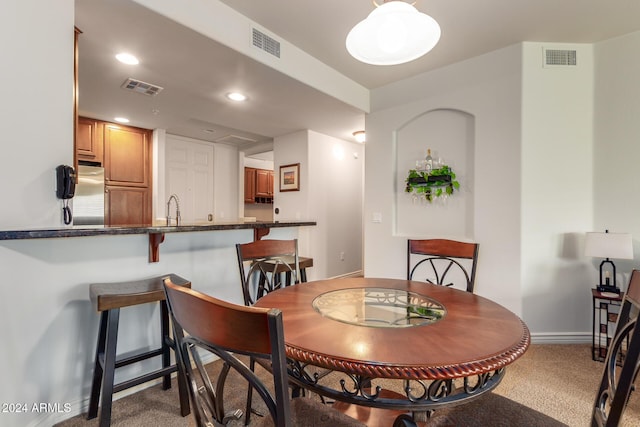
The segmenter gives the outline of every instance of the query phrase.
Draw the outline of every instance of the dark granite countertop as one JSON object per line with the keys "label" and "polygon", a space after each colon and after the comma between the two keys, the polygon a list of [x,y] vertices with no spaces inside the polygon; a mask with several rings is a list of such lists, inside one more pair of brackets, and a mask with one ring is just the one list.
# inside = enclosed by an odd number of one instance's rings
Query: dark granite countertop
{"label": "dark granite countertop", "polygon": [[193,224],[188,224],[177,226],[150,225],[112,226],[78,226],[54,228],[36,228],[30,229],[0,230],[0,240],[38,239],[45,238],[58,238],[107,235],[150,234],[158,234],[182,232],[194,232],[224,230],[254,229],[254,230],[286,227],[309,226],[317,225],[315,221],[254,221],[252,222],[240,220],[234,222],[224,222]]}

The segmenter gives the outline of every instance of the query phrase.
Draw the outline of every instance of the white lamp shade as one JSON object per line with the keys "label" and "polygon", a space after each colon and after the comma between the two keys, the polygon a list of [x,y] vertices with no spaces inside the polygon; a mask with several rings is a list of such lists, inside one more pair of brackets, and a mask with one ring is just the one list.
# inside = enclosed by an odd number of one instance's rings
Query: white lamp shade
{"label": "white lamp shade", "polygon": [[633,259],[633,247],[631,234],[627,233],[611,233],[587,232],[585,242],[585,255],[590,257],[624,259]]}
{"label": "white lamp shade", "polygon": [[418,58],[431,50],[439,41],[441,33],[440,26],[432,17],[420,12],[411,5],[402,1],[390,1],[379,6],[369,14],[367,18],[356,25],[349,33],[346,39],[346,46],[349,53],[355,58],[362,62],[374,65],[393,65],[408,62]]}

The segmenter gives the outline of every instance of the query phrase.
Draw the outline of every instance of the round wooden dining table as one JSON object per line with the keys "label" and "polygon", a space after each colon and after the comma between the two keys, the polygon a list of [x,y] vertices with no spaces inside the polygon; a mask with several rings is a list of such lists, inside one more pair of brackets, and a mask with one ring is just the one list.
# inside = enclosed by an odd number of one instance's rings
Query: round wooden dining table
{"label": "round wooden dining table", "polygon": [[[518,316],[495,302],[477,295],[447,287],[409,280],[359,277],[313,281],[277,290],[258,300],[255,306],[280,309],[283,314],[285,344],[291,381],[298,386],[339,401],[370,407],[409,411],[419,418],[440,407],[461,404],[495,388],[504,376],[505,367],[524,354],[530,343],[529,329]],[[402,384],[394,393],[384,392],[391,380]],[[325,381],[336,373],[344,375],[340,381]],[[376,384],[377,380],[384,381],[382,386]]]}

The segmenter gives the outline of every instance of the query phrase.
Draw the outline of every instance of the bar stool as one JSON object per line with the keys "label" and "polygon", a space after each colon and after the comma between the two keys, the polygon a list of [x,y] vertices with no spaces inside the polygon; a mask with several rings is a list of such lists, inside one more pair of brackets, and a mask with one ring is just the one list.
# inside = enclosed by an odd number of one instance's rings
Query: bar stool
{"label": "bar stool", "polygon": [[[101,315],[88,414],[87,420],[97,417],[101,391],[102,388],[102,404],[99,427],[106,427],[111,424],[112,394],[163,376],[163,390],[171,388],[171,373],[178,371],[178,384],[180,400],[181,415],[186,416],[190,414],[188,391],[184,372],[175,364],[171,364],[170,352],[176,349],[176,345],[170,334],[168,309],[162,282],[167,277],[174,283],[191,289],[191,282],[174,274],[169,274],[143,280],[109,283],[96,283],[90,285],[90,298],[93,306]],[[159,301],[160,307],[161,335],[161,346],[156,349],[132,355],[126,358],[116,359],[116,351],[120,308]],[[129,380],[114,384],[115,369],[151,358],[162,355],[162,368],[153,371]]]}
{"label": "bar stool", "polygon": [[[293,257],[284,256],[279,258],[283,261],[283,264],[278,264],[278,266],[274,271],[273,266],[270,270],[267,266],[264,270],[269,272],[279,274],[285,273],[286,277],[285,281],[287,286],[291,285],[291,274],[290,270],[287,270],[284,264],[290,265],[294,264]],[[307,268],[313,267],[313,258],[299,256],[300,282],[303,283],[307,282],[307,278],[306,271]]]}

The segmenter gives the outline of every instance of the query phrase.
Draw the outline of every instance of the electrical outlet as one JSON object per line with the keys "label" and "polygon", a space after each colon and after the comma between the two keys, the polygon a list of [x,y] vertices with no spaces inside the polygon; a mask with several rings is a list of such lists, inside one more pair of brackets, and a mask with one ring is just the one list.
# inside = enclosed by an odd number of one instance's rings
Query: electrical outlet
{"label": "electrical outlet", "polygon": [[345,252],[340,252],[339,257],[340,255],[340,261],[344,261],[345,259]]}

